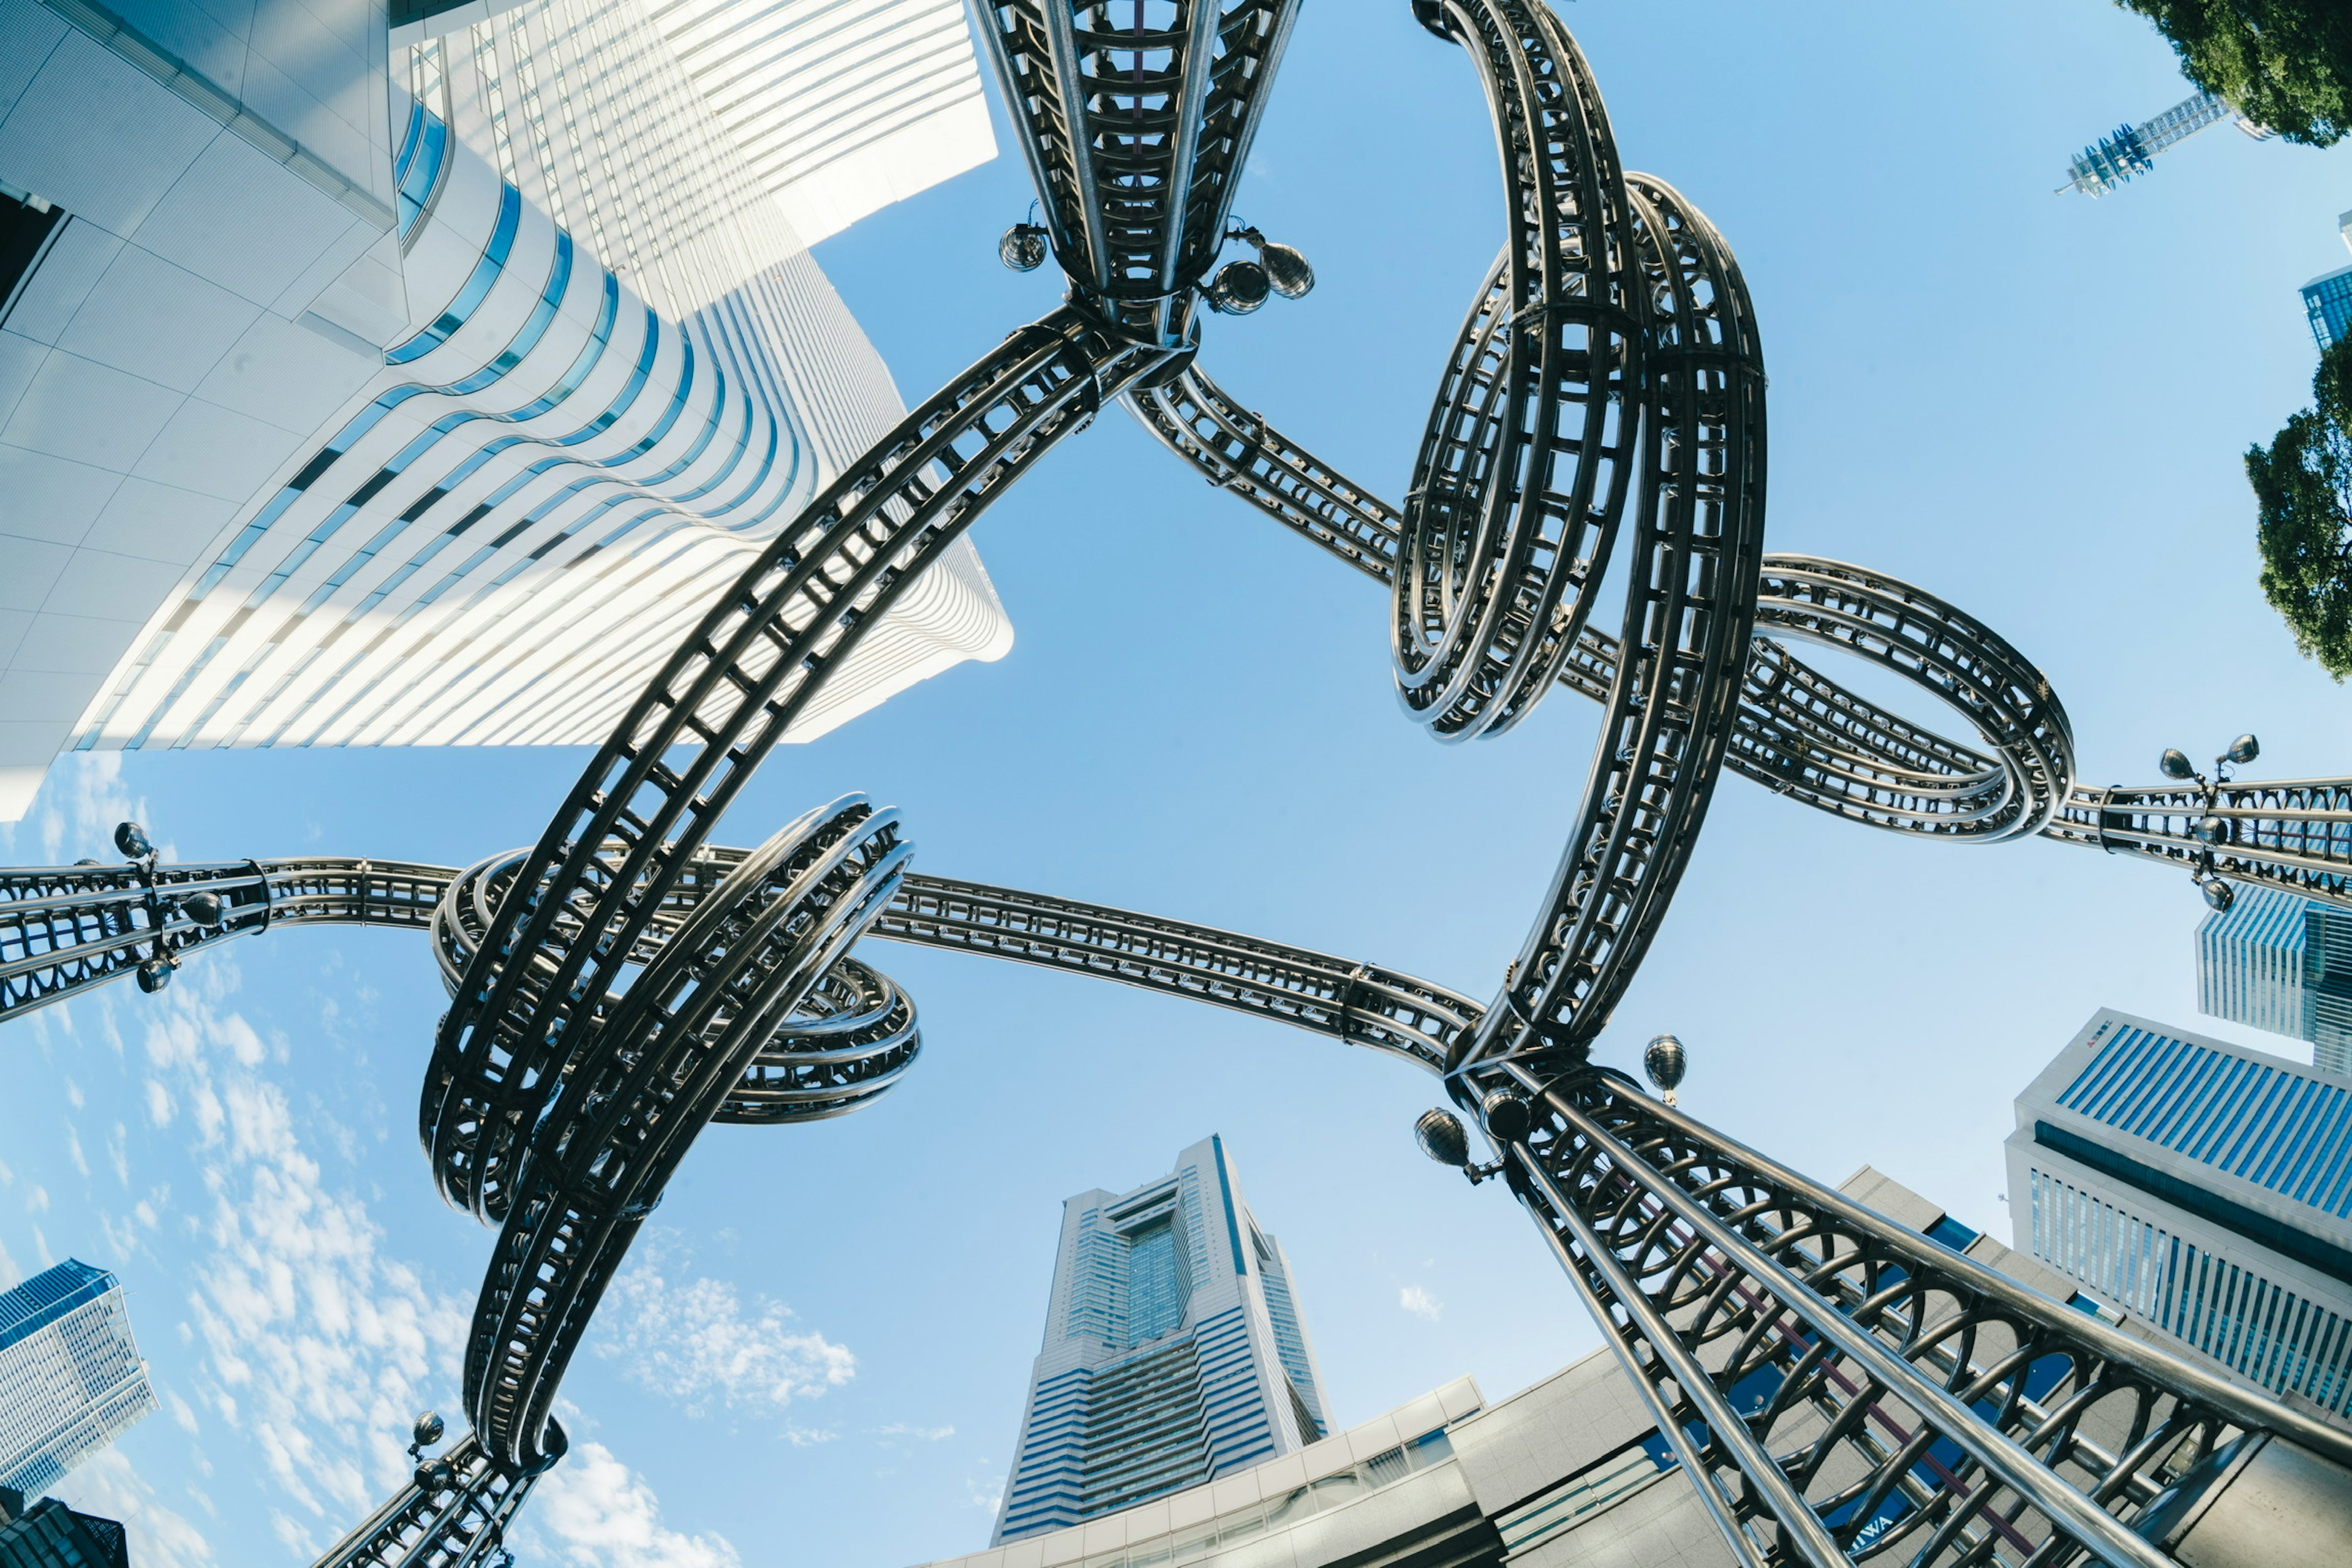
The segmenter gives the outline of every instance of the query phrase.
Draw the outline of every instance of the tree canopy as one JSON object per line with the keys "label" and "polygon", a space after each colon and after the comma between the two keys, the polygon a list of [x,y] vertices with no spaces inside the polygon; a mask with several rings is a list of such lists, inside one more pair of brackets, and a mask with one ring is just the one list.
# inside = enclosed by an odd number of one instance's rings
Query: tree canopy
{"label": "tree canopy", "polygon": [[2117,0],[2118,4],[2150,19],[2182,57],[2184,73],[2202,89],[2221,96],[2246,115],[2292,141],[2326,147],[2352,132],[2352,5],[2346,0]]}
{"label": "tree canopy", "polygon": [[2315,660],[2339,682],[2352,675],[2352,337],[2327,350],[2314,381],[2315,406],[2294,415],[2267,449],[2256,444],[2245,454],[2248,477],[2257,497],[2263,592],[2285,620],[2301,651]]}

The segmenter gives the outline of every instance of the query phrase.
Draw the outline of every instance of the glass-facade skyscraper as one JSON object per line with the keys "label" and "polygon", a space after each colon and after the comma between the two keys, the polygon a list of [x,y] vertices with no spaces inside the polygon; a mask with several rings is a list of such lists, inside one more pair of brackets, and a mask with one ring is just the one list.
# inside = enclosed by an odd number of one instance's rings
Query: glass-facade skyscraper
{"label": "glass-facade skyscraper", "polygon": [[121,1284],[111,1273],[69,1258],[0,1295],[0,1488],[29,1495],[47,1490],[78,1464],[157,1408],[146,1369],[133,1339]]}
{"label": "glass-facade skyscraper", "polygon": [[2314,1047],[2314,1068],[2322,1072],[2352,1078],[2352,912],[2273,889],[2243,888],[2229,910],[2208,916],[2198,930],[2199,1009],[2212,1016],[2308,1041]]}
{"label": "glass-facade skyscraper", "polygon": [[1123,1194],[1094,1189],[1066,1199],[1043,1347],[1035,1363],[1020,1441],[993,1539],[998,1543],[1076,1524],[1297,1450],[1330,1431],[1318,1371],[1281,1246],[1259,1226],[1238,1191],[1222,1141],[1214,1135],[1182,1151],[1171,1173]]}
{"label": "glass-facade skyscraper", "polygon": [[[2317,347],[2324,351],[2352,332],[2352,266],[2324,273],[2301,288],[2301,295]],[[2348,247],[2352,249],[2352,211],[2338,215],[2339,232]]]}
{"label": "glass-facade skyscraper", "polygon": [[2352,1083],[2295,1063],[2103,1009],[2016,1100],[2017,1127],[2007,1142],[2009,1199],[2018,1247],[2084,1287],[2085,1303],[2137,1319],[2230,1375],[2277,1395],[2300,1394],[2339,1419],[2352,1407]]}

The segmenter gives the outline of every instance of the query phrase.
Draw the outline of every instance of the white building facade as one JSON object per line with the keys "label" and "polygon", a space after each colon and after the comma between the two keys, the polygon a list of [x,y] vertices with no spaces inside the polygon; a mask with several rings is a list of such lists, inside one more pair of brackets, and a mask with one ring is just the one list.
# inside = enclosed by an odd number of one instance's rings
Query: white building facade
{"label": "white building facade", "polygon": [[69,1258],[0,1295],[0,1487],[31,1496],[47,1490],[77,1466],[157,1407],[146,1367],[133,1339],[121,1284],[112,1274]]}
{"label": "white building facade", "polygon": [[[0,0],[0,33],[34,46],[0,72],[0,184],[64,215],[0,310],[0,816],[19,816],[55,750],[271,745],[593,743],[717,593],[904,409],[886,369],[812,259],[789,211],[834,226],[993,153],[967,40],[937,38],[938,4],[870,6],[862,32],[799,6],[656,11],[641,0],[548,0],[411,21],[395,47],[381,0],[325,7],[262,0],[240,36],[191,8],[153,3],[120,16],[73,0]],[[804,740],[962,658],[1002,657],[1012,630],[968,544],[914,585],[794,731]],[[721,10],[760,22],[764,76],[725,75],[680,57]],[[926,48],[927,72],[877,73],[899,37]],[[863,168],[863,207],[836,188]]]}
{"label": "white building facade", "polygon": [[2352,1403],[2352,1083],[2287,1061],[2110,1010],[2102,1010],[2016,1100],[2017,1127],[2007,1142],[2011,1206],[2019,1248],[2082,1286],[2090,1298],[2241,1381],[2345,1420]]}
{"label": "white building facade", "polygon": [[1299,1450],[1329,1431],[1318,1370],[1280,1245],[1259,1226],[1239,1193],[1220,1139],[1213,1136],[1182,1151],[1171,1173],[1121,1194],[1095,1189],[1066,1199],[1045,1330],[994,1539],[1001,1542],[1052,1531]]}

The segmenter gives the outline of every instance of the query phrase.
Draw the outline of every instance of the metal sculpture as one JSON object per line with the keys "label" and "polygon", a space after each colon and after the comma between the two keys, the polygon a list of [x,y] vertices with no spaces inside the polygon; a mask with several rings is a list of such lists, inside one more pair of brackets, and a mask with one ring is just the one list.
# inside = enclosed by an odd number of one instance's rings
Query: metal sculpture
{"label": "metal sculpture", "polygon": [[[1571,37],[1538,0],[1412,0],[1422,23],[1470,54],[1496,121],[1509,235],[1449,358],[1401,511],[1337,474],[1228,398],[1194,363],[1202,304],[1232,314],[1312,287],[1305,258],[1231,223],[1231,200],[1298,0],[980,0],[977,18],[1038,191],[1043,224],[1014,226],[1000,253],[1023,271],[1056,258],[1070,295],[910,414],[751,563],[624,717],[536,846],[467,868],[320,858],[166,867],[134,827],[117,836],[128,864],[0,873],[0,1018],[130,973],[152,991],[194,951],[280,923],[380,922],[428,932],[452,997],[427,1063],[419,1131],[444,1196],[501,1229],[464,1357],[469,1434],[320,1561],[336,1568],[475,1568],[565,1443],[551,1401],[604,1288],[701,1127],[839,1115],[887,1091],[920,1048],[912,1001],[850,952],[861,934],[1040,964],[1238,1009],[1402,1058],[1439,1076],[1496,1149],[1473,1179],[1499,1175],[1537,1219],[1742,1563],[1831,1564],[1897,1550],[1915,1563],[2168,1564],[2170,1532],[2224,1489],[2276,1483],[2250,1456],[2284,1452],[2352,1488],[2352,1438],[2056,1306],[1722,1137],[1590,1061],[1590,1047],[1660,925],[1725,768],[1825,811],[1888,829],[1982,843],[2041,835],[2352,905],[2352,783],[2083,790],[2063,710],[2028,659],[1933,595],[1858,566],[1764,552],[1765,388],[1758,329],[1729,246],[1663,181],[1622,172],[1596,86]],[[1115,396],[1205,476],[1392,589],[1392,661],[1406,710],[1442,739],[1501,734],[1560,683],[1605,704],[1601,741],[1559,872],[1492,1004],[1368,964],[1155,917],[912,874],[893,816],[849,796],[743,851],[709,842],[733,795],[867,630],[982,509]],[[1955,743],[1847,693],[1787,652],[1782,636],[1846,649],[1899,674],[1960,712],[1979,743]],[[1614,637],[1588,623],[1618,555],[1633,581]],[[1468,1167],[1469,1135],[1449,1111],[1419,1124],[1430,1152]],[[1660,1042],[1653,1068],[1670,1090],[1681,1060]],[[1211,270],[1236,237],[1261,257]]]}

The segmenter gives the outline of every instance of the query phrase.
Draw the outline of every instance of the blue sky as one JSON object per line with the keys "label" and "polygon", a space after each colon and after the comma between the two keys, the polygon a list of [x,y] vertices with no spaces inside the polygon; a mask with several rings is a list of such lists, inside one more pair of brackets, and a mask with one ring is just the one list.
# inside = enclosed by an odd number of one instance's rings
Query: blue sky
{"label": "blue sky", "polygon": [[[2164,745],[2208,756],[2242,729],[2263,736],[2262,777],[2338,774],[2352,767],[2345,695],[2296,654],[2261,596],[2240,454],[2305,401],[2314,354],[2294,288],[2346,260],[2333,220],[2352,203],[2352,157],[2208,131],[2106,200],[2052,195],[2074,147],[2189,91],[2146,25],[2095,0],[1966,7],[1586,3],[1564,8],[1592,61],[1627,164],[1671,181],[1727,235],[1754,291],[1772,382],[1771,544],[1882,567],[1957,601],[2036,658],[2071,711],[2086,783],[2148,781]],[[692,1153],[564,1387],[576,1452],[535,1505],[523,1560],[571,1568],[902,1567],[984,1543],[1042,1322],[1061,1197],[1148,1179],[1193,1139],[1220,1131],[1254,1208],[1287,1247],[1339,1421],[1357,1422],[1466,1372],[1499,1397],[1599,1343],[1523,1216],[1413,1154],[1408,1129],[1432,1091],[1409,1068],[1248,1020],[1073,979],[876,943],[865,951],[918,997],[926,1053],[895,1093],[857,1116],[802,1129],[713,1129]],[[1440,747],[1400,716],[1388,680],[1381,594],[1176,465],[1122,415],[1108,414],[987,516],[976,535],[1019,633],[1003,663],[961,668],[763,770],[721,837],[751,844],[812,805],[853,788],[902,807],[919,868],[1213,922],[1389,964],[1483,994],[1518,943],[1577,804],[1595,710],[1562,695],[1499,742]],[[420,938],[316,931],[272,934],[194,962],[161,998],[121,988],[8,1028],[0,1109],[0,1273],[73,1254],[121,1271],[165,1407],[67,1489],[134,1521],[142,1568],[303,1562],[385,1493],[413,1406],[456,1411],[456,1355],[490,1236],[432,1197],[411,1110],[441,993]],[[1687,1042],[1695,1112],[1832,1182],[1872,1163],[1994,1235],[2010,1236],[2000,1149],[2016,1091],[2104,1004],[2292,1052],[2292,1044],[2198,1019],[2189,937],[2203,909],[2185,877],[2042,843],[1975,848],[1911,843],[1832,821],[1727,779],[1670,920],[1598,1053],[1622,1067],[1661,1029]],[[1400,498],[1438,363],[1500,235],[1493,149],[1468,64],[1390,5],[1325,0],[1304,12],[1238,211],[1314,259],[1316,294],[1208,327],[1203,362],[1224,384],[1355,478]],[[102,855],[112,821],[134,810],[181,858],[321,852],[466,862],[534,838],[583,753],[305,752],[134,755],[60,771],[8,848],[18,863]],[[818,255],[913,400],[1056,300],[1055,280],[999,268],[994,237],[1031,199],[1011,155],[828,240]]]}

